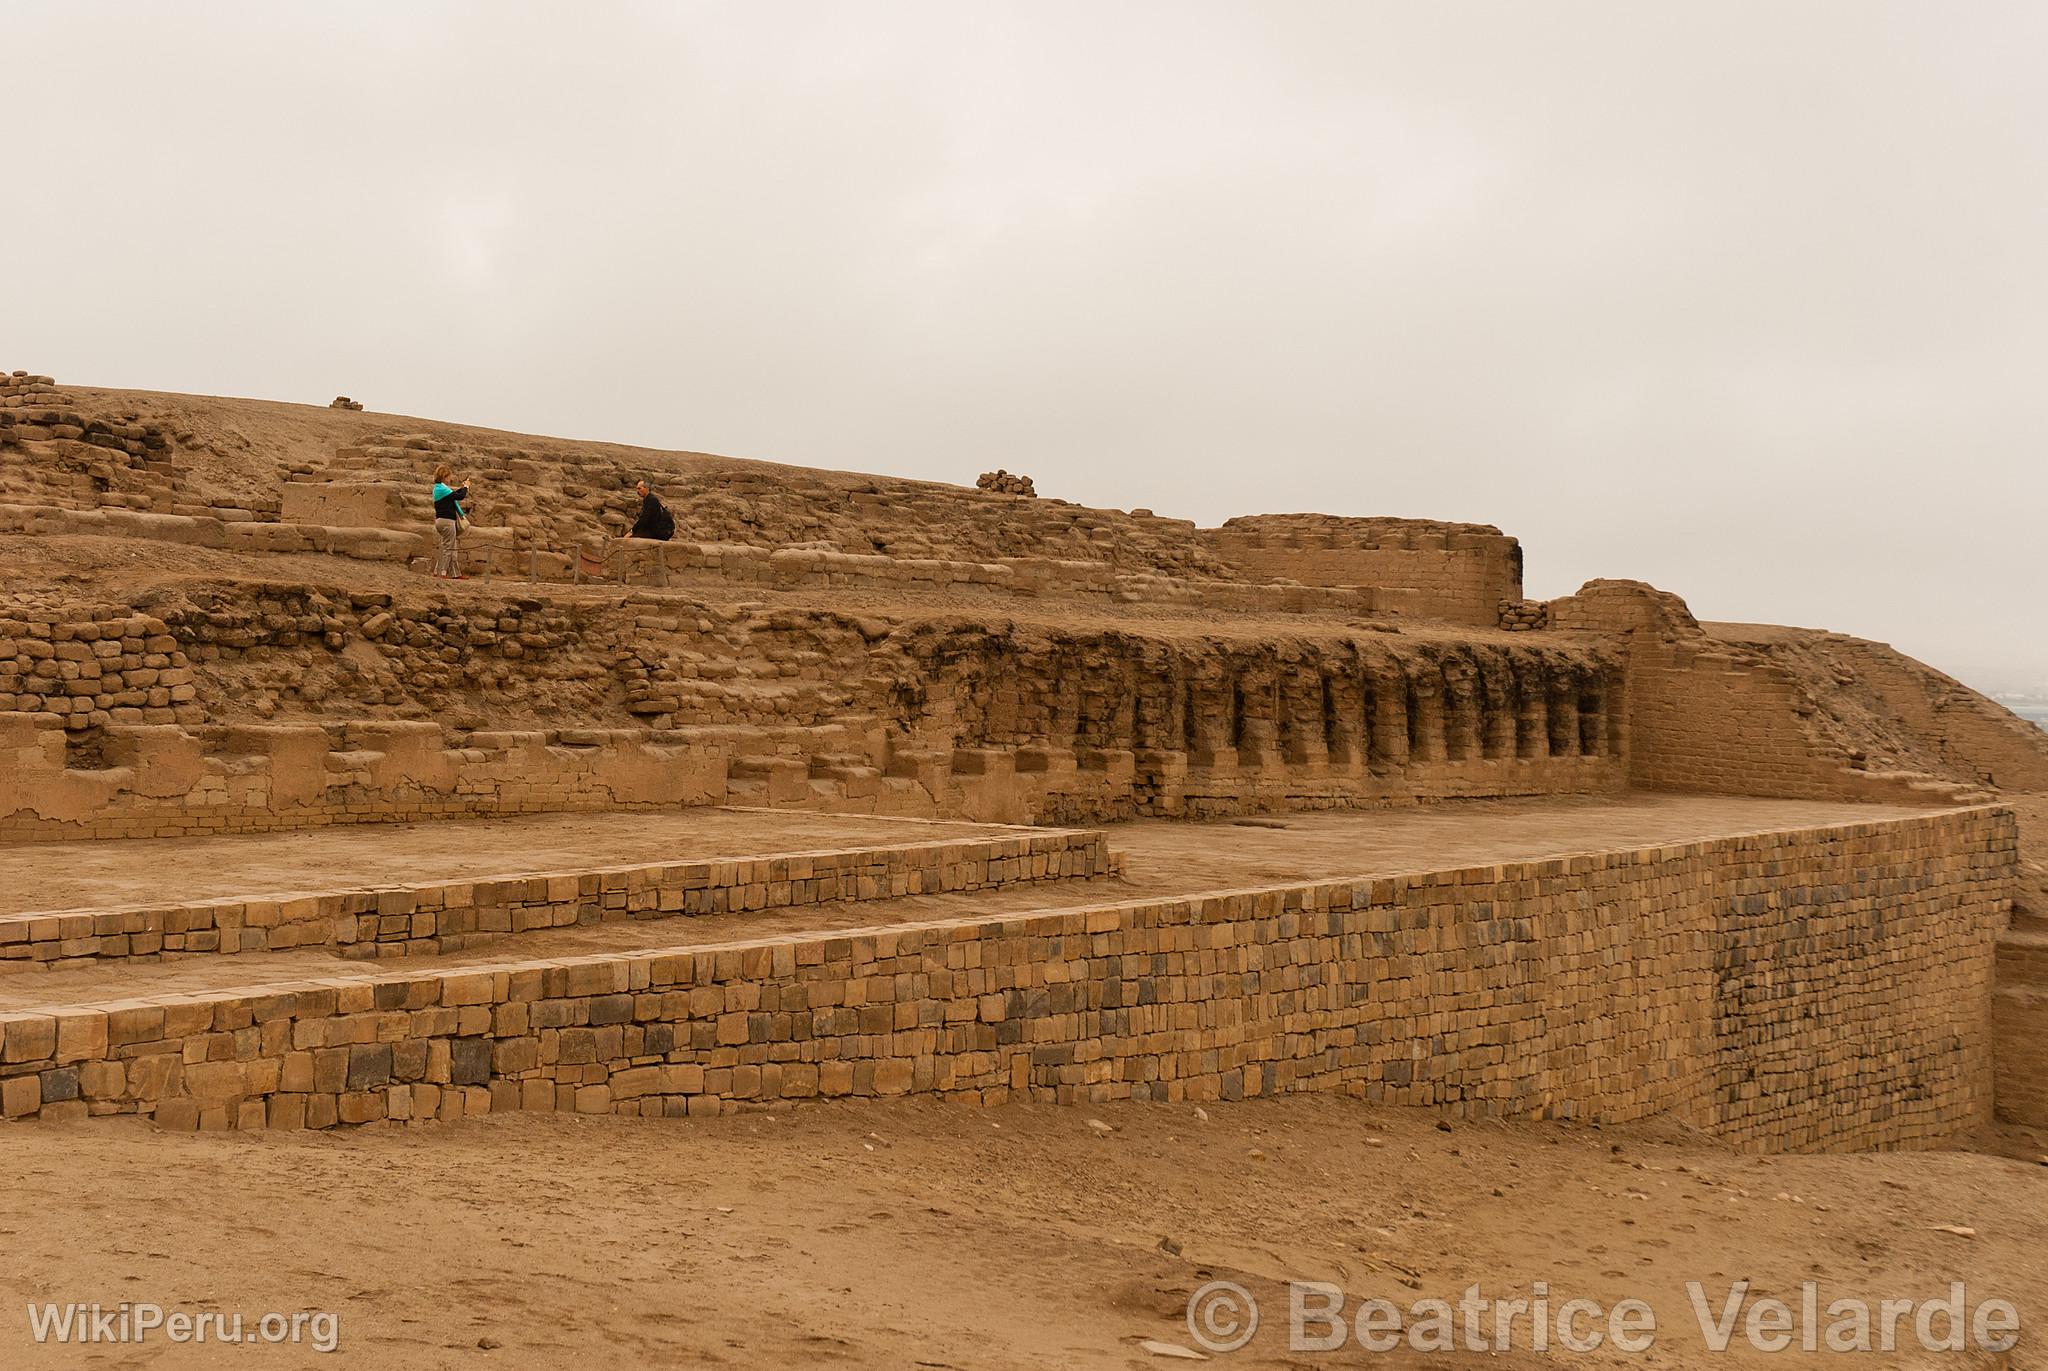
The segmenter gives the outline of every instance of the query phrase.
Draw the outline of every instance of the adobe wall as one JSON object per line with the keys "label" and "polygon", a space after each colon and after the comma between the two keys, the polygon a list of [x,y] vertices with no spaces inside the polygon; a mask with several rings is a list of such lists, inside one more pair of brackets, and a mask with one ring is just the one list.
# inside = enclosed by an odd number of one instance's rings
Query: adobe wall
{"label": "adobe wall", "polygon": [[13,614],[0,608],[0,712],[33,715],[61,726],[95,727],[113,724],[196,724],[202,720],[189,660],[161,618],[116,608],[85,612]]}
{"label": "adobe wall", "polygon": [[[1140,814],[1205,815],[1461,797],[1606,792],[1626,783],[1627,729],[1618,664],[1598,646],[1425,640],[1376,633],[1200,638],[1087,627],[1071,630],[952,617],[899,622],[802,609],[720,608],[658,595],[395,605],[383,594],[244,583],[221,587],[187,584],[144,617],[126,609],[21,608],[1,668],[0,838],[155,836],[427,817],[726,801],[1011,822],[1077,822]],[[583,720],[578,729],[516,728],[515,720]],[[334,707],[369,720],[316,721]]]}
{"label": "adobe wall", "polygon": [[398,973],[0,1015],[0,1106],[9,1117],[143,1113],[167,1127],[300,1127],[524,1109],[655,1115],[708,1114],[790,1098],[930,1094],[971,1101],[1234,1098],[1296,1090],[1336,1091],[1474,1116],[1631,1120],[1666,1111],[1750,1150],[1926,1146],[1990,1116],[1991,938],[2009,908],[2017,838],[2011,811],[1988,808],[1543,861],[696,948]]}
{"label": "adobe wall", "polygon": [[[1956,777],[1971,766],[1949,767],[1948,774],[1874,760],[1856,743],[1873,729],[1871,716],[1847,724],[1833,717],[1848,705],[1848,687],[1834,670],[1802,666],[1799,658],[1705,631],[1678,597],[1635,581],[1597,580],[1546,605],[1551,629],[1596,636],[1626,661],[1630,782],[1646,789],[1798,798],[1912,802],[1961,802],[1985,797],[1979,785]],[[2027,752],[2048,767],[2048,740],[1987,726],[2009,754]],[[1964,761],[1973,736],[1956,730],[1955,760]],[[1977,720],[1961,703],[1944,717]],[[1999,761],[2008,774],[2021,774],[2003,753]],[[1915,721],[1901,714],[1895,722],[1910,732]],[[1952,752],[1947,739],[1935,745],[1946,757]],[[1990,705],[1957,685],[1955,691]]]}
{"label": "adobe wall", "polygon": [[1216,554],[1255,580],[1290,579],[1306,585],[1372,587],[1381,607],[1414,616],[1477,626],[1496,626],[1502,602],[1522,599],[1522,553],[1518,542],[1491,526],[1386,518],[1347,518],[1316,514],[1241,516],[1203,534]]}
{"label": "adobe wall", "polygon": [[[553,584],[603,583],[654,588],[714,582],[780,590],[866,589],[982,592],[1085,600],[1101,604],[1146,603],[1277,614],[1318,612],[1363,616],[1380,612],[1382,593],[1370,587],[1343,588],[1207,579],[1121,569],[1107,562],[1013,557],[984,562],[847,553],[833,550],[677,541],[663,544],[627,540],[593,541],[587,556],[556,537],[529,539],[499,527],[477,527],[461,543],[463,570],[473,578]],[[425,568],[433,553],[426,519],[405,516],[391,486],[291,484],[283,489],[283,521],[232,520],[224,510],[197,515],[0,502],[0,533],[121,536],[262,555],[306,552]],[[1412,607],[1397,594],[1395,608]]]}
{"label": "adobe wall", "polygon": [[1999,941],[1997,949],[1997,987],[1993,1016],[1995,1050],[1997,1115],[2004,1121],[2031,1127],[2048,1128],[2048,930],[2036,919],[2021,927],[2018,922]]}
{"label": "adobe wall", "polygon": [[109,728],[94,758],[67,757],[66,734],[27,714],[0,715],[0,841],[185,836],[467,816],[666,807],[719,802],[725,798],[725,753],[701,741],[574,731],[479,733],[457,741],[432,723],[354,722],[327,727],[310,725]]}
{"label": "adobe wall", "polygon": [[280,497],[280,523],[347,528],[405,527],[409,532],[417,532],[424,520],[412,517],[393,486],[381,484],[336,482],[326,483],[289,482],[282,487]]}
{"label": "adobe wall", "polygon": [[1380,771],[1361,753],[1338,759],[1225,750],[1196,763],[1184,752],[1018,746],[929,751],[896,747],[882,726],[493,731],[457,735],[429,722],[106,728],[92,757],[73,757],[64,732],[27,715],[0,715],[0,842],[166,837],[546,812],[609,811],[729,803],[921,817],[962,817],[992,822],[1078,823],[1115,815],[1215,815],[1510,795],[1609,793],[1624,786],[1624,764],[1611,752],[1430,759]]}
{"label": "adobe wall", "polygon": [[1630,760],[1632,781],[1646,788],[1691,792],[1742,794],[1796,798],[1873,798],[1868,781],[1847,769],[1845,758],[1827,755],[1800,723],[1811,710],[1795,683],[1781,674],[1746,662],[1703,639],[1636,643],[1630,653],[1629,694],[1634,748]]}

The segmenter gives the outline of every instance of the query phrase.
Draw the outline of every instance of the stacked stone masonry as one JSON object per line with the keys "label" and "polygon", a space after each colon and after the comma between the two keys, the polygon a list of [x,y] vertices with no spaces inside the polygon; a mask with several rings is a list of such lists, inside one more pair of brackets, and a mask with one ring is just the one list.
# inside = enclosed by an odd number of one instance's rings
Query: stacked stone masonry
{"label": "stacked stone masonry", "polygon": [[319,1127],[519,1109],[676,1116],[804,1098],[925,1094],[968,1100],[1215,1100],[1313,1089],[1487,1117],[1631,1120],[1665,1111],[1755,1150],[1925,1145],[1989,1117],[1992,938],[2011,905],[2012,813],[1990,808],[1570,858],[716,946],[406,972],[0,1014],[0,1106],[9,1117],[144,1113],[165,1127]]}
{"label": "stacked stone masonry", "polygon": [[188,659],[162,619],[115,609],[102,611],[90,620],[67,620],[58,617],[16,618],[0,609],[0,714],[19,713],[67,729],[97,728],[115,724],[199,724],[205,716],[196,703],[197,689]]}

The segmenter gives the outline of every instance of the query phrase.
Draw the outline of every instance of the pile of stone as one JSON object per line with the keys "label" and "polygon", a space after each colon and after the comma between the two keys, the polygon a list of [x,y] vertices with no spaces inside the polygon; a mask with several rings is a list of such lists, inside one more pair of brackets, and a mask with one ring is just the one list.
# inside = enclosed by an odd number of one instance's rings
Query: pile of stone
{"label": "pile of stone", "polygon": [[1510,631],[1540,631],[1548,628],[1550,624],[1549,606],[1547,601],[1526,600],[1502,600],[1499,606],[1499,626]]}
{"label": "pile of stone", "polygon": [[11,373],[0,373],[0,407],[12,408],[59,403],[67,399],[49,376],[33,375],[23,370],[16,370]]}
{"label": "pile of stone", "polygon": [[355,411],[359,412],[364,409],[363,403],[352,399],[344,395],[336,397],[329,406],[332,409]]}
{"label": "pile of stone", "polygon": [[[170,443],[161,427],[126,420],[82,415],[69,410],[35,409],[10,406],[0,413],[0,442],[42,442],[64,440],[122,451],[134,456],[163,453]],[[69,398],[58,393],[57,398],[68,402]]]}
{"label": "pile of stone", "polygon": [[1036,492],[1031,477],[1009,473],[1000,467],[996,471],[980,475],[976,482],[977,489],[986,491],[1035,498]]}

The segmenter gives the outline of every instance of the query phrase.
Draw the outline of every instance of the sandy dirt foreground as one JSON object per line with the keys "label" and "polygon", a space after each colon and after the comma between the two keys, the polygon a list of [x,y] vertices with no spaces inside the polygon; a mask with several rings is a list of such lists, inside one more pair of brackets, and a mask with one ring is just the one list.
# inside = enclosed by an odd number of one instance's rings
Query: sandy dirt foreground
{"label": "sandy dirt foreground", "polygon": [[[1984,1152],[1742,1158],[1669,1124],[1624,1129],[1473,1122],[1442,1131],[1431,1115],[1304,1097],[1239,1104],[968,1108],[925,1102],[837,1104],[684,1123],[511,1114],[452,1126],[326,1134],[160,1135],[131,1122],[5,1128],[7,1182],[0,1194],[0,1366],[722,1367],[1133,1368],[1184,1364],[1144,1342],[1196,1349],[1185,1318],[1190,1296],[1213,1280],[1232,1281],[1263,1307],[1263,1325],[1247,1348],[1210,1358],[1221,1367],[1470,1366],[2048,1366],[2048,1173],[2041,1138],[2013,1130],[1977,1139]],[[1457,1300],[1475,1282],[1488,1299],[1529,1298],[1546,1281],[1553,1300],[1649,1301],[1660,1333],[1648,1352],[1537,1353],[1524,1315],[1506,1351],[1289,1351],[1286,1280],[1334,1281],[1347,1300]],[[1683,1284],[1701,1281],[1718,1309],[1731,1283],[1799,1307],[1801,1281],[1819,1281],[1821,1308],[1837,1298],[1939,1300],[1963,1280],[1970,1304],[2001,1296],[2020,1310],[2021,1342],[2009,1355],[1927,1356],[1911,1341],[1894,1355],[1786,1354],[1705,1351]],[[328,1311],[338,1317],[339,1349],[173,1345],[36,1346],[26,1309],[42,1301],[234,1312]]]}

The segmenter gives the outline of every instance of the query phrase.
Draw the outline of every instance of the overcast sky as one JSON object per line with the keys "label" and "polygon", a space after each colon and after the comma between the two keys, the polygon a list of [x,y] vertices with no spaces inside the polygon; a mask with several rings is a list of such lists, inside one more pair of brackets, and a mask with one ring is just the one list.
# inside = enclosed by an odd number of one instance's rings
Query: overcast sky
{"label": "overcast sky", "polygon": [[962,482],[998,465],[1034,475],[1042,493],[1217,522],[1234,513],[1309,510],[1495,522],[1525,542],[1530,594],[1550,597],[1595,576],[1639,577],[1683,594],[1701,616],[1823,625],[1887,640],[1988,688],[2048,682],[2048,476],[2040,459],[2048,429],[2048,5],[1703,0],[1699,3],[911,3],[124,5],[0,1],[7,192],[0,199],[0,363],[83,383],[324,402],[342,391],[389,412]]}

